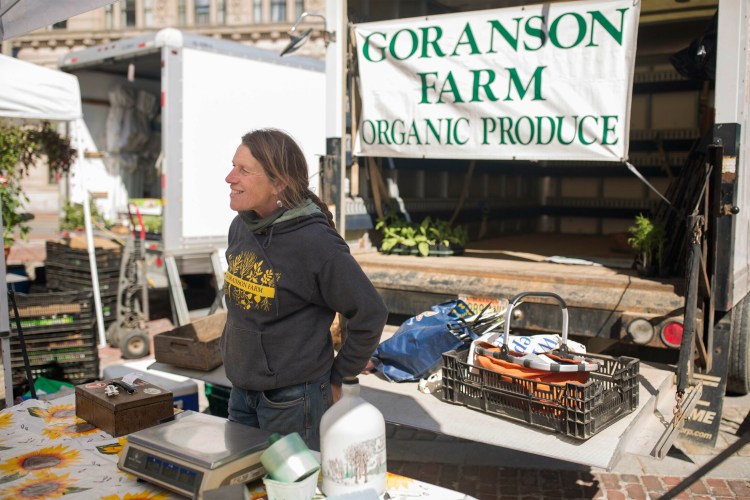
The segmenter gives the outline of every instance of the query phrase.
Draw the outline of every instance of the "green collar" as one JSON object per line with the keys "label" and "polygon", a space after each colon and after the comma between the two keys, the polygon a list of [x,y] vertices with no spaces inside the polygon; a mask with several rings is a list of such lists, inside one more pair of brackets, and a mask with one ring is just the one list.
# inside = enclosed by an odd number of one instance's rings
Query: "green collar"
{"label": "green collar", "polygon": [[258,218],[256,212],[252,211],[244,211],[238,212],[240,216],[250,230],[254,233],[258,233],[272,225],[301,217],[308,216],[321,211],[319,207],[307,197],[300,206],[287,209],[281,209],[262,219]]}

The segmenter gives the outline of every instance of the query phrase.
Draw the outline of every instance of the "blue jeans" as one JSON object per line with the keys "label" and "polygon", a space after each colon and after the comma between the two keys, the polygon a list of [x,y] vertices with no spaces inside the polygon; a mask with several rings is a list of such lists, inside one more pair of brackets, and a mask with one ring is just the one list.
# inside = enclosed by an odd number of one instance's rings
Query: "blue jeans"
{"label": "blue jeans", "polygon": [[332,404],[332,396],[330,384],[330,372],[316,380],[287,387],[263,391],[253,391],[235,387],[231,389],[228,407],[229,420],[284,435],[294,432],[298,432],[309,448],[318,451],[320,450],[320,422],[323,414]]}

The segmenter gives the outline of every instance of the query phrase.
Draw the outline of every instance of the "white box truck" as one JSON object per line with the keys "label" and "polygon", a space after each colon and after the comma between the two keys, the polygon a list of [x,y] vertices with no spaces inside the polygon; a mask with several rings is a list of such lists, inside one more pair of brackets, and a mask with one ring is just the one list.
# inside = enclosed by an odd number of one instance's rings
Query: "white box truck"
{"label": "white box truck", "polygon": [[[356,41],[362,103],[387,92],[366,78],[363,65],[378,66],[378,79],[388,65],[399,66],[398,79],[410,71],[418,83],[395,104],[406,110],[436,109],[435,115],[407,115],[382,105],[370,120],[352,118],[362,142],[378,145],[372,154],[360,154],[359,165],[371,165],[400,190],[399,204],[418,222],[426,217],[451,217],[468,228],[472,241],[465,256],[444,262],[397,255],[363,254],[357,258],[393,313],[410,316],[458,295],[509,298],[523,291],[550,291],[564,297],[570,310],[570,333],[588,341],[625,348],[636,355],[651,348],[681,348],[681,391],[688,377],[703,384],[703,396],[682,433],[703,445],[716,443],[724,391],[750,392],[750,226],[748,162],[750,95],[750,4],[745,0],[721,0],[703,3],[699,9],[680,2],[663,8],[660,2],[643,2],[636,25],[621,23],[640,2],[556,2],[498,1],[487,12],[485,2],[467,1],[455,14],[409,9],[410,19],[398,19],[398,9],[384,6],[374,14],[358,5],[349,5],[347,18],[368,21]],[[623,26],[638,28],[632,90],[617,94],[596,88],[573,115],[586,115],[586,105],[628,98],[630,107],[629,161],[672,201],[672,208],[661,207],[659,198],[621,162],[583,161],[566,152],[531,161],[468,154],[429,155],[438,146],[456,150],[478,130],[495,131],[477,146],[510,144],[512,154],[523,158],[523,147],[532,142],[527,131],[539,123],[522,116],[511,131],[512,103],[517,102],[522,115],[545,115],[534,107],[549,87],[565,80],[566,64],[556,73],[546,73],[556,60],[550,56],[519,79],[522,64],[535,53],[577,46],[588,55],[612,35],[623,36]],[[634,256],[625,240],[637,214],[660,215],[668,221],[666,243],[673,272],[670,276],[643,276],[630,268]],[[531,333],[560,332],[557,306],[530,300],[513,320],[515,327]],[[358,189],[373,213],[380,190],[363,184]],[[681,54],[691,59],[686,72],[680,71],[670,58]],[[565,24],[578,29],[579,38],[557,38]],[[553,104],[568,104],[573,98],[567,91],[549,100]],[[587,67],[614,71],[608,58]],[[576,73],[570,78],[576,90],[587,83]],[[576,257],[604,266],[573,266]],[[516,49],[525,56],[502,63]],[[548,143],[551,137],[536,138],[531,146]],[[479,112],[471,107],[473,102],[489,104]],[[681,341],[692,331],[699,342]],[[591,20],[591,39],[582,33]],[[497,124],[477,117],[497,116]],[[600,14],[604,8],[618,9],[617,13]],[[696,258],[686,265],[686,253]]]}
{"label": "white box truck", "polygon": [[96,200],[97,206],[107,219],[115,220],[128,212],[129,201],[135,198],[152,200],[151,205],[162,209],[163,223],[158,251],[166,263],[166,277],[172,291],[173,313],[180,324],[188,323],[187,308],[179,284],[179,275],[215,271],[219,286],[223,277],[219,269],[228,228],[235,213],[229,208],[228,189],[224,179],[231,167],[231,160],[243,134],[256,128],[283,128],[299,141],[309,163],[311,189],[318,191],[319,156],[325,154],[325,132],[318,124],[325,114],[325,77],[323,61],[301,57],[281,57],[278,53],[219,39],[185,33],[169,28],[161,31],[69,53],[59,62],[62,70],[79,77],[85,121],[75,128],[82,142],[83,157],[68,179],[66,196],[73,202],[82,203],[86,189]]}

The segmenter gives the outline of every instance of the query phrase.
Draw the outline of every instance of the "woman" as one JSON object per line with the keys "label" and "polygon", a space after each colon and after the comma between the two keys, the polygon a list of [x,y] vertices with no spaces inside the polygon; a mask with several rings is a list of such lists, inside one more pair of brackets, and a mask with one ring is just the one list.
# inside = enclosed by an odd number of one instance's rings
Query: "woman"
{"label": "woman", "polygon": [[[230,207],[239,213],[230,226],[224,289],[228,315],[221,342],[226,373],[233,386],[229,401],[229,419],[282,434],[298,432],[310,448],[319,450],[319,426],[322,415],[340,396],[342,377],[359,374],[379,343],[387,314],[383,301],[350,253],[346,243],[335,230],[331,213],[318,197],[309,190],[307,163],[300,148],[290,136],[280,130],[264,129],[245,134],[234,156],[232,169],[225,180],[231,186]],[[347,339],[335,357],[329,329],[337,311],[347,318]]]}

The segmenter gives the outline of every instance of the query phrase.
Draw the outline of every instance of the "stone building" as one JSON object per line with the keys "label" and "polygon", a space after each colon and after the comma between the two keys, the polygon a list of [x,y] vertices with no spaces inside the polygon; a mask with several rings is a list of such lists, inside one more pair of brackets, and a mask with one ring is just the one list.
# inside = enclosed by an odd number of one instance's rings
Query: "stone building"
{"label": "stone building", "polygon": [[[205,35],[232,40],[268,49],[281,51],[289,41],[286,33],[303,11],[325,13],[325,0],[119,0],[110,5],[78,15],[54,25],[11,39],[4,43],[3,51],[24,60],[55,68],[59,59],[68,52],[168,27]],[[321,27],[312,17],[309,26],[314,30],[308,43],[300,49],[299,54],[322,58],[325,50],[321,32],[315,28]]]}

